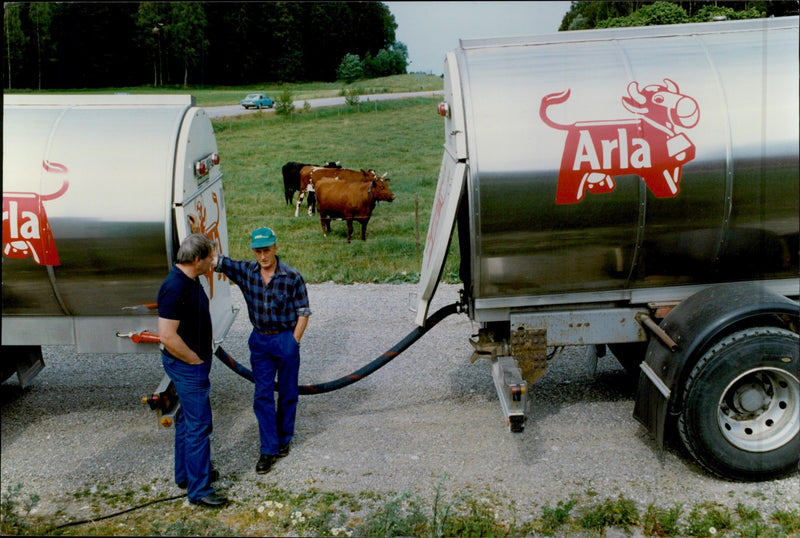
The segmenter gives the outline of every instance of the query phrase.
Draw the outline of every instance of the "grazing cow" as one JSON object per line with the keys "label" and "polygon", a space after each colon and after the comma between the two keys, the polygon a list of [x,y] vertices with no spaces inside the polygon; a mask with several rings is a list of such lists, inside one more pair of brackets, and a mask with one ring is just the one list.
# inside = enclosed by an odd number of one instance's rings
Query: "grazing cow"
{"label": "grazing cow", "polygon": [[388,184],[389,180],[378,177],[366,182],[355,183],[332,179],[322,179],[316,183],[317,201],[322,229],[324,238],[330,231],[330,222],[332,218],[345,219],[347,227],[347,243],[351,242],[353,227],[352,221],[355,220],[361,223],[361,239],[365,241],[367,224],[374,208],[378,201],[392,202],[395,197]]}
{"label": "grazing cow", "polygon": [[[365,182],[378,177],[376,172],[372,169],[365,171],[362,168],[360,171],[340,168],[336,169],[309,166],[301,168],[300,175],[300,192],[296,206],[295,213],[296,218],[299,214],[299,208],[306,193],[308,193],[308,215],[312,216],[316,208],[316,200],[314,194],[314,187],[315,183],[322,179],[326,178],[349,182]],[[385,178],[386,174],[382,177]]]}
{"label": "grazing cow", "polygon": [[[300,170],[306,166],[318,166],[304,163],[290,161],[283,165],[282,170],[284,185],[285,201],[287,205],[292,205],[294,193],[300,190]],[[341,168],[340,162],[329,161],[322,167],[331,168]],[[309,204],[311,204],[311,199],[309,198]]]}

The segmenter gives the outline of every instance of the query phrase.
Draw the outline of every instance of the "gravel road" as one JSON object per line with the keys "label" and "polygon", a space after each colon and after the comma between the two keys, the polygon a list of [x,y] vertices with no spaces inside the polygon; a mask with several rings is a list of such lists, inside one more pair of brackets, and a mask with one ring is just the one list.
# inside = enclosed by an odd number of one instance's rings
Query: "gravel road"
{"label": "gravel road", "polygon": [[[216,361],[212,370],[212,406],[214,413],[213,457],[222,476],[217,489],[235,500],[256,496],[260,484],[290,490],[412,492],[430,500],[439,479],[451,495],[468,489],[474,493],[516,503],[518,513],[539,516],[543,507],[593,490],[603,499],[624,495],[645,508],[652,503],[662,507],[711,501],[733,509],[739,501],[768,515],[776,510],[797,510],[800,497],[799,476],[761,483],[734,483],[709,477],[676,450],[659,451],[633,417],[633,388],[612,356],[600,359],[596,375],[590,375],[579,349],[570,350],[551,362],[549,371],[531,388],[532,408],[524,433],[508,432],[486,361],[469,362],[472,349],[466,339],[478,330],[463,313],[446,318],[398,358],[369,377],[337,392],[301,397],[292,452],[263,477],[254,473],[259,448],[256,423],[251,407],[252,385]],[[155,389],[163,374],[158,355],[78,355],[69,347],[45,348],[46,368],[23,394],[13,378],[2,386],[2,490],[21,482],[24,493],[41,495],[38,512],[45,515],[60,509],[80,516],[83,503],[66,494],[101,485],[120,491],[159,484],[154,495],[175,495],[181,492],[171,483],[173,431],[157,425],[155,413],[140,402],[141,396]],[[327,283],[308,286],[313,315],[302,345],[301,384],[323,382],[348,374],[387,350],[414,328],[414,314],[408,310],[409,294],[416,291],[416,285],[338,285]],[[241,294],[233,287],[234,302],[242,309],[223,347],[249,368],[246,340],[250,328]],[[457,300],[458,286],[441,285],[431,311]]]}

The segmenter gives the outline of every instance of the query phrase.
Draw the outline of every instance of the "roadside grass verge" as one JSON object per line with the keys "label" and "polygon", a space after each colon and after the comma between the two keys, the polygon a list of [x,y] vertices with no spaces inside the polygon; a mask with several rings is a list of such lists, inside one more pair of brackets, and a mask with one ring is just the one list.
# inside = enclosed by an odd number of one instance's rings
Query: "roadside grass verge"
{"label": "roadside grass verge", "polygon": [[[252,259],[252,252],[248,248],[250,232],[257,227],[266,225],[276,231],[281,259],[299,270],[309,284],[330,281],[340,283],[366,282],[377,283],[418,282],[422,259],[443,150],[443,124],[436,112],[437,98],[415,98],[321,109],[287,118],[263,113],[212,120],[221,158],[226,204],[230,256],[237,259]],[[367,227],[366,241],[360,240],[361,226],[354,221],[352,244],[346,244],[346,227],[344,221],[332,221],[330,235],[323,237],[319,215],[308,216],[305,201],[296,218],[294,205],[286,205],[281,167],[289,161],[317,164],[333,160],[350,169],[375,169],[378,174],[388,173],[389,184],[397,198],[391,203],[379,202]],[[445,282],[457,282],[458,254],[457,241],[454,237],[443,276]]]}
{"label": "roadside grass verge", "polygon": [[191,505],[184,497],[113,515],[161,496],[148,488],[137,491],[90,487],[75,493],[65,501],[79,502],[87,513],[84,521],[65,517],[62,512],[44,518],[33,513],[39,496],[23,494],[21,484],[3,490],[0,531],[4,535],[127,536],[295,536],[382,537],[407,536],[421,537],[502,536],[603,536],[610,528],[636,535],[666,537],[740,537],[791,537],[800,535],[800,509],[764,514],[738,503],[734,510],[709,502],[689,508],[677,504],[671,507],[637,506],[635,502],[622,496],[598,500],[595,493],[573,494],[552,507],[547,503],[531,513],[517,509],[514,501],[498,497],[490,492],[462,491],[455,495],[446,490],[444,476],[434,488],[429,501],[411,492],[363,492],[356,494],[323,491],[313,488],[300,493],[262,487],[250,498],[236,498],[224,509],[211,510]]}
{"label": "roadside grass verge", "polygon": [[132,95],[139,94],[190,94],[195,96],[197,105],[201,107],[231,105],[237,105],[249,93],[266,93],[274,99],[285,90],[292,91],[295,100],[303,100],[341,96],[344,89],[353,89],[362,95],[405,92],[434,91],[443,89],[443,78],[433,75],[407,74],[380,78],[359,80],[349,84],[340,81],[336,82],[267,83],[242,86],[206,86],[190,85],[184,88],[182,85],[121,87],[111,88],[35,90],[4,90],[9,94],[38,93],[48,93],[59,94],[66,93],[99,94],[128,93]]}

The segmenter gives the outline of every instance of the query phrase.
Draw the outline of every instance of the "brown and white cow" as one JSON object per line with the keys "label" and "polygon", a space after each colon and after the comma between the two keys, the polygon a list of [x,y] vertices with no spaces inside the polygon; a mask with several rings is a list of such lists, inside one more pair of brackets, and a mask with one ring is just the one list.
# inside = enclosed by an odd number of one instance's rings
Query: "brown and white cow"
{"label": "brown and white cow", "polygon": [[315,186],[320,219],[324,238],[330,231],[330,221],[334,218],[346,220],[347,230],[347,243],[351,242],[353,227],[352,221],[355,220],[361,223],[361,239],[366,241],[366,230],[367,224],[378,201],[392,202],[395,197],[388,184],[389,180],[378,177],[366,182],[349,182],[328,178],[319,180]]}
{"label": "brown and white cow", "polygon": [[[366,182],[379,177],[374,169],[366,170],[356,170],[340,168],[336,169],[324,167],[307,166],[300,169],[300,189],[295,211],[295,217],[299,216],[299,207],[306,194],[308,194],[308,215],[312,216],[316,210],[315,185],[320,179],[334,179],[347,182]],[[383,179],[385,179],[386,174],[384,174]]]}

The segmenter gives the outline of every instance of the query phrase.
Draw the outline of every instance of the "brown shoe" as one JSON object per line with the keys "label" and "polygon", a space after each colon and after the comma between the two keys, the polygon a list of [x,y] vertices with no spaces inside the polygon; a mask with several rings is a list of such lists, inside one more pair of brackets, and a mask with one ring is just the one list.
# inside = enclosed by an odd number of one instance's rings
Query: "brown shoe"
{"label": "brown shoe", "polygon": [[275,455],[261,454],[256,466],[256,470],[257,474],[266,474],[271,468],[277,459]]}

